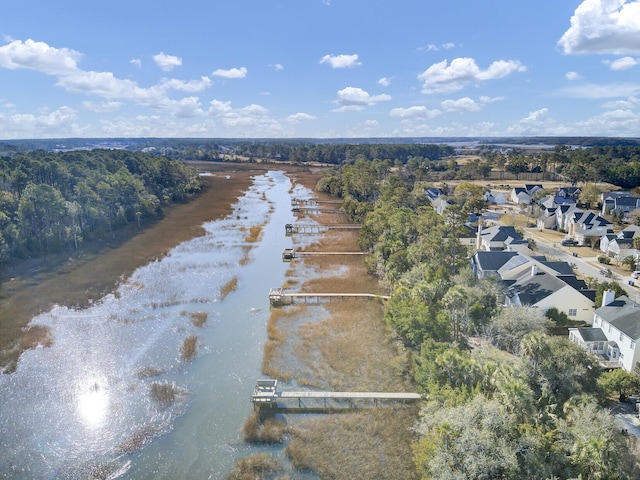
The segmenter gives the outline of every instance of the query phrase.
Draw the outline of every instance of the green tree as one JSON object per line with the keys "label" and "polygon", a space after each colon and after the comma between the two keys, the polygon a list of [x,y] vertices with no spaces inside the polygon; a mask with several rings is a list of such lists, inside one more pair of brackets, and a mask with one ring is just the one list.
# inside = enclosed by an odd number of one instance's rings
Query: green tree
{"label": "green tree", "polygon": [[622,369],[616,369],[612,371],[603,373],[599,380],[599,384],[609,396],[610,395],[614,394],[618,396],[622,399],[631,393],[636,392],[640,389],[640,377],[634,373],[628,372]]}

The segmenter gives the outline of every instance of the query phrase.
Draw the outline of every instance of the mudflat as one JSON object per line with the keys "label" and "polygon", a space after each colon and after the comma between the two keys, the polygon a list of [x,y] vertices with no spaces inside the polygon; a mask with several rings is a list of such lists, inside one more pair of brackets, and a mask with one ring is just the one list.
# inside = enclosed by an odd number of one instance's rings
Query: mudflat
{"label": "mudflat", "polygon": [[313,187],[320,173],[296,166],[246,163],[221,163],[201,162],[191,164],[200,171],[211,175],[202,176],[202,192],[187,203],[174,205],[167,209],[163,218],[139,229],[135,226],[114,233],[111,238],[83,246],[80,250],[46,258],[26,261],[5,267],[2,272],[2,282],[0,286],[0,371],[13,369],[21,352],[38,344],[46,344],[52,341],[47,330],[41,328],[27,329],[27,325],[35,315],[47,310],[56,304],[78,307],[83,307],[111,292],[136,269],[166,254],[178,244],[203,234],[202,224],[229,215],[237,198],[252,184],[252,177],[273,169],[284,170],[293,176],[305,178],[300,182]]}

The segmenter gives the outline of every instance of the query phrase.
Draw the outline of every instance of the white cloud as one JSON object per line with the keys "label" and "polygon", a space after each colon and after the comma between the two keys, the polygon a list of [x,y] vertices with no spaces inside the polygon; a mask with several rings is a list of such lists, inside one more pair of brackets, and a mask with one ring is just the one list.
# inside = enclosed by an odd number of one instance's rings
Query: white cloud
{"label": "white cloud", "polygon": [[269,116],[268,111],[265,107],[259,105],[253,104],[240,108],[233,108],[230,102],[225,102],[217,100],[210,101],[209,115],[223,126],[232,135],[237,136],[240,134],[245,134],[249,136],[282,136],[284,131],[279,122]]}
{"label": "white cloud", "polygon": [[464,97],[456,100],[446,100],[440,103],[442,107],[445,111],[460,112],[476,112],[481,110],[482,106],[477,103],[472,99],[468,97]]}
{"label": "white cloud", "polygon": [[78,69],[77,63],[82,56],[79,52],[65,48],[58,49],[50,46],[43,42],[37,42],[29,39],[23,42],[18,40],[12,41],[6,45],[0,46],[0,66],[9,69],[25,68],[38,71],[48,75],[63,75],[73,73]]}
{"label": "white cloud", "polygon": [[557,43],[566,54],[629,54],[640,53],[640,0],[584,0],[576,9],[571,19],[571,25]]}
{"label": "white cloud", "polygon": [[486,104],[492,103],[505,100],[505,97],[500,96],[496,97],[480,96],[480,98],[479,99],[481,103]]}
{"label": "white cloud", "polygon": [[390,116],[399,118],[404,119],[431,119],[436,117],[442,113],[442,112],[436,109],[430,110],[423,106],[413,106],[408,108],[395,108],[390,111]]}
{"label": "white cloud", "polygon": [[386,77],[383,77],[379,79],[377,83],[382,86],[384,87],[388,87],[391,83],[391,81],[390,79]]}
{"label": "white cloud", "polygon": [[69,107],[64,106],[51,112],[36,115],[32,114],[18,114],[6,115],[0,114],[0,136],[3,138],[46,138],[64,136],[83,136],[83,131],[76,123],[77,118],[76,111]]}
{"label": "white cloud", "polygon": [[427,47],[419,47],[418,50],[420,51],[424,50],[428,52],[431,51],[447,50],[451,49],[455,47],[455,44],[451,42],[447,42],[439,45],[431,44],[427,45]]}
{"label": "white cloud", "polygon": [[211,86],[211,82],[210,78],[206,76],[202,76],[200,80],[196,80],[186,81],[175,79],[164,80],[161,84],[162,87],[168,89],[179,90],[191,93],[204,91]]}
{"label": "white cloud", "polygon": [[233,68],[225,70],[226,69],[218,69],[212,73],[212,75],[229,79],[241,79],[246,77],[247,73],[247,68],[243,67],[238,68]]}
{"label": "white cloud", "polygon": [[287,121],[291,122],[292,123],[298,123],[301,121],[311,120],[315,120],[317,117],[313,115],[305,113],[299,112],[298,113],[290,115],[287,117]]}
{"label": "white cloud", "polygon": [[340,55],[326,55],[321,58],[319,62],[320,64],[327,63],[334,69],[343,68],[348,68],[361,65],[361,62],[358,61],[358,55],[356,54],[348,55],[342,54]]}
{"label": "white cloud", "polygon": [[634,58],[629,56],[624,56],[626,57],[619,58],[615,60],[610,62],[606,62],[609,66],[611,70],[616,71],[628,70],[628,69],[632,68],[638,64],[638,60]]}
{"label": "white cloud", "polygon": [[142,64],[142,61],[143,60],[134,58],[130,60],[130,63],[138,67],[139,68],[141,68]]}
{"label": "white cloud", "polygon": [[462,89],[466,84],[482,81],[502,78],[516,71],[521,72],[527,70],[520,62],[511,60],[507,61],[501,60],[493,62],[486,70],[481,70],[477,65],[473,58],[463,57],[452,59],[450,65],[447,60],[433,64],[426,70],[417,76],[423,83],[422,93],[428,94],[435,93],[444,93],[456,91]]}
{"label": "white cloud", "polygon": [[284,69],[283,65],[279,63],[275,63],[277,64],[271,64],[268,66],[272,68],[276,71],[280,71]]}
{"label": "white cloud", "polygon": [[388,101],[393,98],[389,95],[385,94],[377,95],[371,95],[363,89],[356,87],[347,87],[338,91],[338,99],[333,102],[341,107],[335,111],[361,110],[367,106],[370,106],[381,101]]}
{"label": "white cloud", "polygon": [[602,108],[610,110],[630,110],[635,108],[640,105],[640,98],[631,96],[627,99],[623,100],[618,100],[606,102],[602,104]]}
{"label": "white cloud", "polygon": [[619,137],[620,136],[636,136],[640,128],[640,115],[626,109],[618,109],[604,112],[600,115],[592,117],[584,121],[577,122],[575,131],[580,133],[580,135],[607,135]]}
{"label": "white cloud", "polygon": [[105,113],[114,112],[118,110],[123,106],[122,102],[115,101],[101,102],[84,101],[82,104],[83,108],[95,112],[101,113]]}
{"label": "white cloud", "polygon": [[176,56],[168,55],[163,52],[157,54],[152,57],[158,67],[165,71],[172,71],[174,68],[182,65],[182,59]]}
{"label": "white cloud", "polygon": [[201,106],[198,98],[192,96],[190,97],[186,97],[180,100],[171,102],[170,107],[171,112],[172,111],[173,115],[179,118],[190,118],[198,116],[204,113],[201,108]]}
{"label": "white cloud", "polygon": [[579,74],[576,72],[570,71],[565,74],[565,78],[570,81],[572,81],[577,80],[581,78]]}
{"label": "white cloud", "polygon": [[620,83],[614,83],[610,84],[583,84],[569,87],[562,90],[562,94],[570,97],[577,98],[600,99],[632,96],[640,93],[640,84]]}
{"label": "white cloud", "polygon": [[556,131],[555,135],[561,135],[566,133],[563,129],[559,127],[555,121],[550,117],[548,108],[542,108],[538,110],[530,112],[526,117],[520,120],[515,124],[507,128],[507,133],[510,135],[536,135],[551,134]]}

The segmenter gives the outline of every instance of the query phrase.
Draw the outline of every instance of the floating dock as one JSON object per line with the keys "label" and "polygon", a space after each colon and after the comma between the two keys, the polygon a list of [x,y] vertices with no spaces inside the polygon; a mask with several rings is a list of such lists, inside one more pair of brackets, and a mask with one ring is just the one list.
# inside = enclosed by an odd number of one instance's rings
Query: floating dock
{"label": "floating dock", "polygon": [[[390,402],[397,403],[414,402],[422,399],[419,393],[392,392],[346,392],[324,391],[277,391],[278,380],[272,379],[257,380],[251,399],[255,409],[267,408],[282,411],[323,411],[340,410],[357,408],[356,401],[362,406],[372,405],[377,408],[382,402],[386,404]],[[348,401],[348,405],[343,404]]]}
{"label": "floating dock", "polygon": [[269,293],[270,306],[276,306],[289,305],[302,301],[306,304],[308,303],[319,304],[322,300],[326,300],[350,298],[365,298],[387,300],[391,297],[388,296],[368,293],[284,293],[282,288],[272,288]]}

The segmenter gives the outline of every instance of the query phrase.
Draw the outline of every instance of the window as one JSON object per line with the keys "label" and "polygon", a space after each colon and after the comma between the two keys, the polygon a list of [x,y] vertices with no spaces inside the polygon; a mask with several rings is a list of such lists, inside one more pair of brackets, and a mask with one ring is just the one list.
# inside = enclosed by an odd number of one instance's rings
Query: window
{"label": "window", "polygon": [[636,343],[635,341],[631,341],[630,344],[631,351],[632,350],[636,349],[635,348],[635,343]]}
{"label": "window", "polygon": [[577,314],[577,309],[569,309],[568,312],[568,316],[571,317],[575,317]]}

